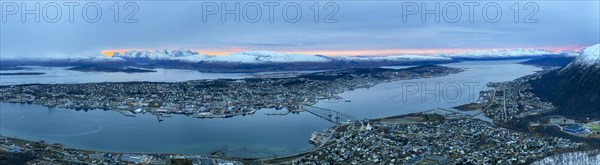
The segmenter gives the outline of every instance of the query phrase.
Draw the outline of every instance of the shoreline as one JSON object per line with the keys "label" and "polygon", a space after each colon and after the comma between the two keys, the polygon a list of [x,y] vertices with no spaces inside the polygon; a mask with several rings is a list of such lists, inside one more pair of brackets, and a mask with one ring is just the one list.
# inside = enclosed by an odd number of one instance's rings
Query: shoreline
{"label": "shoreline", "polygon": [[[43,141],[44,140],[38,141],[23,139],[15,137],[4,136],[0,136],[0,144],[5,145],[26,144],[30,144],[30,146],[38,145],[42,148],[50,147],[54,149],[72,152],[79,152],[83,154],[97,154],[128,155],[144,155],[156,157],[179,157],[188,158],[201,157],[218,161],[231,161],[235,163],[246,164],[274,164],[289,163],[301,159],[306,156],[319,151],[336,144],[336,139],[329,139],[325,144],[308,151],[290,155],[264,158],[246,157],[231,157],[214,152],[212,155],[196,154],[155,153],[151,152],[115,152],[95,150],[90,150],[74,148],[57,143],[50,144]],[[395,122],[409,118],[411,121],[413,117],[432,116],[430,115],[437,116],[441,114],[442,118],[438,119],[436,117],[427,119],[432,121],[443,120],[450,120],[468,118],[468,114],[440,109],[435,109],[414,113],[391,116],[380,118],[364,120],[359,120],[342,124],[339,124],[326,129],[327,130],[338,133],[343,131],[337,130],[343,127],[345,129],[349,126],[356,126],[361,125],[360,129],[364,128],[364,123],[387,122]],[[547,153],[545,153],[543,157],[538,157],[533,159],[529,159],[526,163],[527,164],[533,163],[544,159],[556,155],[574,152],[584,152],[598,150],[600,148],[591,146],[568,149],[563,149]],[[0,149],[0,154],[5,154],[8,152],[2,150]],[[472,120],[476,120],[486,122],[479,119],[469,119]],[[7,143],[7,141],[15,141],[13,142]],[[503,128],[503,127],[494,126],[494,127]]]}
{"label": "shoreline", "polygon": [[[283,156],[270,158],[248,158],[230,157],[208,156],[214,158],[218,158],[228,160],[239,160],[253,162],[260,161],[263,163],[268,163],[274,161],[276,161],[272,163],[277,163],[277,161],[286,162],[284,159],[296,159],[301,158],[306,155],[321,149],[323,148],[314,148],[316,149],[306,152],[304,152],[287,156]],[[400,118],[404,116],[408,116],[421,113],[423,112],[419,112],[417,113],[413,113],[395,116],[391,116],[380,118],[367,120],[370,121],[380,120],[387,119]],[[162,154],[169,155],[167,154],[174,155],[181,155],[183,154],[161,153],[132,153],[135,154]],[[558,152],[549,154],[549,156],[555,155],[564,152],[560,151],[562,152]],[[99,151],[87,150],[81,150],[79,151],[97,152]],[[563,151],[565,152],[582,151],[586,151],[584,150],[574,150],[570,151]],[[335,129],[339,128],[339,124],[337,126],[329,128],[330,129]],[[79,150],[80,149],[71,148],[71,149],[75,150]],[[68,149],[70,148],[64,146],[62,146]],[[546,157],[543,157],[539,159],[542,159]],[[328,144],[331,145],[332,143]],[[328,145],[324,146],[325,147]]]}

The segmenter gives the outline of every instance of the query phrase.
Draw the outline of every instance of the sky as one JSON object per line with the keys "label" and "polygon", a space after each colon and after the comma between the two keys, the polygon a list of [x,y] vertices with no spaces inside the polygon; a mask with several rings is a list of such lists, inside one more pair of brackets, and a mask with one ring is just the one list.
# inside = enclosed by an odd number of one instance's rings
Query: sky
{"label": "sky", "polygon": [[[467,1],[364,1],[356,0],[334,1],[204,1],[185,0],[172,2],[168,1],[138,1],[134,2],[101,0],[103,1],[70,1],[66,3],[53,1],[2,1],[0,8],[2,19],[0,26],[0,57],[54,57],[97,56],[108,52],[134,50],[190,49],[204,54],[223,55],[235,52],[265,50],[290,53],[336,55],[355,55],[374,56],[387,55],[453,53],[484,49],[536,48],[557,51],[577,50],[600,42],[600,4],[598,0],[582,1]],[[39,15],[39,23],[34,19]],[[239,15],[239,22],[234,20]],[[40,8],[34,7],[37,2]]]}

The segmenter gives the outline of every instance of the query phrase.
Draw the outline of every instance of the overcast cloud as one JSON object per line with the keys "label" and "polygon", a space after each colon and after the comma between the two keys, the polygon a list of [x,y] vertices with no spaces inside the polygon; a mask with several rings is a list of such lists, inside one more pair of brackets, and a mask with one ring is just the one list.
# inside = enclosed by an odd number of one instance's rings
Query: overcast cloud
{"label": "overcast cloud", "polygon": [[[72,24],[69,20],[69,9],[61,2],[56,2],[61,8],[61,18],[55,23],[51,23],[56,13],[52,1],[41,1],[39,12],[44,13],[44,7],[49,16],[41,16],[39,24],[35,22],[35,15],[27,14],[25,24],[21,19],[22,10],[15,11],[14,6],[23,7],[21,2],[1,1],[2,22],[0,28],[0,52],[3,57],[74,56],[98,56],[102,50],[159,49],[188,49],[211,52],[226,52],[250,50],[268,50],[286,52],[299,52],[379,50],[410,50],[520,48],[572,49],[600,42],[600,5],[598,1],[571,1],[565,2],[545,1],[529,4],[519,1],[519,23],[514,23],[514,10],[510,10],[516,1],[497,1],[479,2],[474,11],[473,23],[469,21],[469,7],[458,1],[439,1],[440,7],[448,6],[446,13],[453,15],[458,13],[452,5],[458,4],[462,10],[461,19],[454,23],[442,16],[439,23],[435,22],[434,14],[426,15],[427,20],[423,24],[419,11],[403,20],[403,16],[408,12],[402,8],[416,5],[422,8],[422,1],[391,2],[387,1],[333,1],[329,5],[324,1],[319,1],[319,16],[318,23],[314,23],[314,11],[310,8],[316,1],[240,1],[240,10],[246,6],[248,10],[240,12],[251,16],[240,16],[240,22],[235,22],[232,14],[227,15],[224,24],[218,11],[213,15],[202,7],[221,6],[221,1],[145,1],[127,5],[125,1],[119,1],[119,23],[114,22],[114,11],[110,7],[115,1],[96,1],[103,13],[97,22],[91,23],[84,20],[82,9],[85,4],[95,1],[82,1],[75,7]],[[481,9],[488,3],[496,3],[503,11],[497,22],[485,20]],[[298,3],[303,12],[296,23],[287,22],[282,12],[283,6],[288,6],[288,18],[295,18],[294,3]],[[123,18],[136,7],[140,10],[131,18],[138,19],[138,23],[124,23]],[[274,7],[273,22],[269,20],[269,9],[264,2],[278,2],[279,6]],[[523,23],[526,16],[532,12],[537,5],[538,10],[529,21],[537,19],[537,23]],[[254,23],[252,19],[256,14],[255,3],[261,7],[261,18]],[[340,9],[328,21],[334,23],[326,23],[322,20],[336,8]],[[428,9],[434,9],[436,1],[424,1]],[[493,8],[488,8],[488,17],[493,18],[496,12]],[[24,4],[30,9],[34,9],[34,2],[28,1]],[[227,8],[234,8],[235,2],[225,1]],[[95,11],[93,7],[86,11],[92,18]]]}

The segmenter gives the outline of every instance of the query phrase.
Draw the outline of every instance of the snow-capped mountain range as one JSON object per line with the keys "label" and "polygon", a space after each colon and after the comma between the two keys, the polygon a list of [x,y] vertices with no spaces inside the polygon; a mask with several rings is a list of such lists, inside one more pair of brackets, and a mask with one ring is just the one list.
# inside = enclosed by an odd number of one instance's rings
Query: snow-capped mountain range
{"label": "snow-capped mountain range", "polygon": [[452,60],[451,58],[434,55],[421,55],[403,54],[403,55],[381,56],[374,56],[370,57],[360,56],[323,56],[332,60],[345,61],[353,61],[357,62],[366,61],[416,61],[423,60],[421,61],[442,60]]}
{"label": "snow-capped mountain range", "polygon": [[166,50],[159,51],[161,50],[149,51],[128,51],[123,53],[115,52],[112,57],[115,58],[120,58],[128,60],[142,59],[147,60],[176,60],[189,61],[191,62],[200,60],[206,58],[207,55],[200,55],[199,53],[189,50],[182,50],[184,49],[176,50],[170,50],[172,51]]}
{"label": "snow-capped mountain range", "polygon": [[451,54],[438,54],[439,56],[455,58],[500,58],[519,57],[538,56],[549,55],[560,54],[555,52],[549,51],[542,49],[524,49],[518,48],[520,49],[500,49],[484,50],[480,50],[468,52]]}
{"label": "snow-capped mountain range", "polygon": [[[473,60],[487,60],[520,59],[550,56],[560,54],[549,51],[537,49],[488,50],[484,50],[457,54],[445,54],[423,55],[405,54],[386,56],[333,56],[298,54],[294,54],[266,51],[254,51],[240,52],[222,56],[202,54],[189,50],[179,49],[181,50],[157,50],[153,51],[141,50],[139,51],[135,50],[124,52],[117,52],[110,56],[99,55],[92,57],[70,57],[58,59],[54,58],[50,59],[39,58],[25,59],[11,59],[10,65],[19,66],[31,65],[44,66],[80,66],[84,65],[107,66],[118,68],[136,67],[182,69],[196,70],[206,72],[248,72],[313,70],[378,67],[385,66],[439,64]],[[6,61],[3,57],[1,61]]]}
{"label": "snow-capped mountain range", "polygon": [[112,58],[122,58],[126,60],[173,60],[187,62],[195,62],[238,63],[248,63],[252,64],[263,63],[286,63],[309,62],[313,63],[337,61],[354,62],[398,61],[438,61],[451,60],[457,58],[470,58],[474,59],[495,58],[513,58],[562,54],[541,49],[504,49],[482,50],[461,53],[449,54],[421,55],[404,54],[388,56],[329,56],[317,55],[295,54],[291,54],[269,51],[256,51],[240,52],[222,56],[202,54],[189,50],[181,50],[143,51],[138,51],[134,50],[122,53],[115,53]]}
{"label": "snow-capped mountain range", "polygon": [[[161,60],[164,61],[174,61],[196,63],[202,62],[219,63],[246,63],[250,64],[271,63],[290,63],[307,62],[311,63],[334,62],[388,62],[435,61],[450,61],[457,58],[469,58],[473,59],[496,58],[527,57],[562,54],[541,49],[521,49],[499,50],[483,50],[468,52],[452,54],[417,55],[411,54],[405,54],[385,56],[328,56],[320,55],[292,54],[269,51],[254,51],[240,52],[222,56],[201,54],[194,51],[181,49],[177,50],[168,50],[156,50],[152,51],[144,50],[133,50],[121,53],[116,52],[110,57],[102,55],[89,57],[83,56],[73,56],[66,58],[32,58],[26,60],[44,60],[93,61],[107,62],[112,61],[129,61],[133,62],[146,61],[144,62]],[[16,58],[12,59],[3,57],[2,60],[20,60]]]}
{"label": "snow-capped mountain range", "polygon": [[173,60],[187,62],[192,62],[233,63],[247,63],[251,64],[270,63],[298,63],[302,62],[313,63],[319,63],[337,61],[399,61],[430,61],[451,60],[451,58],[431,55],[409,55],[409,54],[390,56],[365,57],[349,56],[327,56],[317,55],[295,54],[290,54],[268,51],[252,51],[235,53],[223,56],[218,56],[201,54],[188,50],[174,50],[172,51],[165,50],[161,51],[130,51],[122,53],[115,53],[112,58],[121,58],[127,60]]}
{"label": "snow-capped mountain range", "polygon": [[294,63],[305,62],[312,63],[335,62],[403,62],[426,61],[446,61],[470,59],[476,60],[481,59],[501,59],[535,57],[539,56],[554,55],[575,56],[581,54],[578,52],[562,52],[558,53],[541,49],[505,49],[483,50],[450,54],[443,54],[423,55],[405,54],[385,56],[328,56],[320,55],[292,54],[269,51],[254,51],[240,52],[222,56],[201,54],[194,51],[181,49],[177,50],[168,50],[156,50],[152,51],[144,50],[133,50],[121,53],[116,52],[110,57],[102,55],[90,57],[88,56],[74,56],[59,58],[12,58],[0,57],[3,60],[23,60],[42,61],[55,60],[99,62],[120,61],[138,62],[167,61],[173,61],[195,63],[205,62],[210,63],[246,63],[250,64],[273,63]]}

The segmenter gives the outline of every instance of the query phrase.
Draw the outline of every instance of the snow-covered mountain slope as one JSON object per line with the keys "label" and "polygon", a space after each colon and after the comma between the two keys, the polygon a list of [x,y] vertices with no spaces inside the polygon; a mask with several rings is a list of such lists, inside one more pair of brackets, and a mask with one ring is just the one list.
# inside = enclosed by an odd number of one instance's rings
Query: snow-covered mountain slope
{"label": "snow-covered mountain slope", "polygon": [[584,49],[582,52],[568,67],[580,66],[585,67],[591,67],[600,68],[600,44],[595,44],[597,45],[590,46]]}
{"label": "snow-covered mountain slope", "polygon": [[550,55],[557,54],[561,54],[559,53],[553,52],[541,49],[494,49],[490,50],[480,50],[469,52],[460,53],[452,54],[441,54],[439,55],[445,57],[460,58],[505,58],[516,57],[535,56]]}
{"label": "snow-covered mountain slope", "polygon": [[544,99],[550,100],[554,104],[558,106],[560,114],[588,117],[600,118],[600,111],[597,110],[600,106],[600,87],[598,84],[600,81],[600,54],[599,50],[600,44],[586,47],[581,54],[574,60],[561,70],[556,70],[546,73],[538,79],[533,80],[530,82],[534,88],[534,93]]}
{"label": "snow-covered mountain slope", "polygon": [[370,62],[393,61],[430,61],[451,60],[451,58],[431,55],[411,55],[407,54],[403,55],[367,57],[368,56],[327,56],[317,55],[295,54],[290,54],[268,51],[252,51],[235,53],[223,56],[217,56],[201,54],[188,50],[174,50],[172,51],[164,50],[162,51],[130,51],[123,53],[115,53],[112,58],[122,58],[128,60],[146,60],[173,60],[196,63],[200,62],[219,63],[237,63],[254,64],[277,63],[318,63],[339,61]]}

